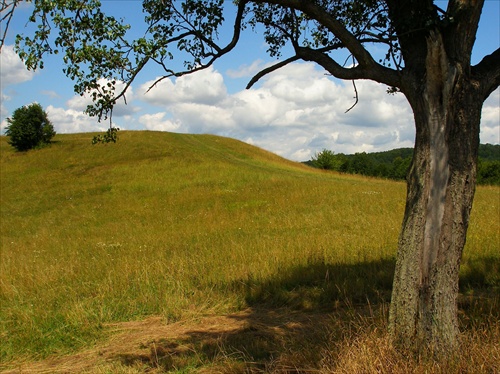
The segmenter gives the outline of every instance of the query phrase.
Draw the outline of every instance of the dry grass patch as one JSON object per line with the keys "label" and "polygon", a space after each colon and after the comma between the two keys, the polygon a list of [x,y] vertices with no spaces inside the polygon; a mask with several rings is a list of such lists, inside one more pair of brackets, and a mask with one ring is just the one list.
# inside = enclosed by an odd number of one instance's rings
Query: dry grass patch
{"label": "dry grass patch", "polygon": [[[309,350],[312,344],[316,347],[325,341],[324,327],[329,323],[330,317],[329,313],[305,313],[282,309],[278,310],[258,309],[251,308],[240,312],[226,315],[200,317],[168,324],[162,317],[152,317],[142,321],[115,323],[105,327],[114,333],[108,341],[93,348],[74,355],[52,357],[40,362],[27,362],[2,373],[102,373],[106,372],[133,373],[192,372],[257,372],[281,370],[285,367],[301,367],[318,360],[321,349]],[[315,356],[315,360],[311,360],[311,356]]]}
{"label": "dry grass patch", "polygon": [[400,352],[393,347],[384,327],[361,325],[360,332],[354,336],[346,336],[342,341],[335,343],[335,347],[331,350],[326,352],[323,364],[322,373],[328,373],[349,374],[356,373],[424,374],[495,373],[500,372],[500,335],[499,328],[500,324],[497,320],[483,330],[464,331],[460,337],[461,343],[460,356],[450,358],[449,362],[438,362],[425,357],[415,357],[409,352]]}
{"label": "dry grass patch", "polygon": [[336,373],[447,374],[470,373],[497,373],[500,369],[500,322],[492,315],[484,319],[481,325],[466,329],[461,336],[462,354],[446,363],[438,363],[428,359],[398,352],[391,344],[386,331],[387,303],[377,306],[358,308],[342,308],[332,312],[309,312],[285,309],[250,308],[240,312],[223,315],[200,316],[169,324],[162,317],[151,317],[141,321],[125,322],[107,325],[106,329],[113,332],[109,340],[92,348],[73,355],[53,357],[40,362],[20,364],[1,373],[93,373],[221,373]]}

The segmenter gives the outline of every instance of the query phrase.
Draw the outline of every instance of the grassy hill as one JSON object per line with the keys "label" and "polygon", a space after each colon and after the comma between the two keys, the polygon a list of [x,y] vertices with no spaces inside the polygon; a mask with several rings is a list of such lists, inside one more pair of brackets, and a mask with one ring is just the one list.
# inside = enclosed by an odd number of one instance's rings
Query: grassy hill
{"label": "grassy hill", "polygon": [[[6,368],[55,354],[59,356],[98,344],[111,334],[113,324],[158,316],[167,323],[192,321],[207,315],[233,314],[248,308],[308,312],[342,310],[347,317],[344,333],[329,323],[320,336],[312,336],[309,354],[291,355],[297,349],[286,340],[272,345],[265,337],[252,335],[252,341],[232,351],[223,344],[211,346],[214,352],[197,346],[173,363],[159,365],[179,373],[212,366],[215,361],[238,362],[240,370],[260,370],[276,362],[278,356],[289,365],[299,365],[291,357],[301,357],[300,365],[317,369],[325,362],[324,346],[333,346],[351,338],[353,316],[366,315],[367,308],[378,304],[373,317],[363,317],[362,331],[382,331],[389,301],[397,242],[405,201],[405,183],[322,171],[295,163],[239,141],[215,136],[146,132],[120,132],[117,144],[91,146],[92,134],[57,135],[51,147],[17,154],[0,136],[1,257],[0,270],[1,365]],[[464,329],[474,329],[470,336],[494,329],[476,340],[478,352],[498,346],[499,291],[500,195],[499,187],[480,187],[477,191],[462,268],[461,289],[465,297],[462,307]],[[125,363],[98,372],[141,372],[154,364],[137,359],[134,371]],[[489,296],[482,303],[474,296],[478,294]]]}

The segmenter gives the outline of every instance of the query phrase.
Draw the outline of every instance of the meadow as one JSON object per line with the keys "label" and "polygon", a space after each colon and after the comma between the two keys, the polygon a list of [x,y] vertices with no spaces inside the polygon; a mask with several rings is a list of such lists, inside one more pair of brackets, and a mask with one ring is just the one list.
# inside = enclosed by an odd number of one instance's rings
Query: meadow
{"label": "meadow", "polygon": [[[232,139],[214,136],[148,132],[120,132],[117,144],[91,145],[93,134],[57,135],[49,147],[24,153],[15,152],[4,137],[0,138],[1,257],[0,266],[1,339],[0,368],[6,371],[35,361],[67,356],[96,346],[113,337],[115,324],[138,322],[157,316],[165,326],[191,322],[202,328],[203,317],[241,315],[246,322],[238,335],[220,337],[211,345],[191,341],[188,351],[173,354],[165,340],[155,340],[155,347],[163,345],[160,356],[156,347],[146,359],[101,362],[81,371],[98,373],[183,372],[459,372],[482,368],[479,372],[500,372],[500,187],[478,186],[461,269],[460,319],[467,356],[444,368],[419,358],[400,357],[390,346],[385,332],[398,237],[404,210],[405,183],[317,170]],[[271,318],[281,329],[293,322],[306,328],[278,332],[264,323]]]}

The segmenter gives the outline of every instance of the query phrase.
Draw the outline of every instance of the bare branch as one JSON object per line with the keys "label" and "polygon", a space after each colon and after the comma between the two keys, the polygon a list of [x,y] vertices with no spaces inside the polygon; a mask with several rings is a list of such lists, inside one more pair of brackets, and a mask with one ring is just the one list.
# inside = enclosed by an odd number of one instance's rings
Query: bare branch
{"label": "bare branch", "polygon": [[[359,100],[359,97],[355,80],[352,80],[352,82],[355,94],[355,101],[353,105],[344,112],[347,113],[354,108],[357,104]],[[353,67],[355,64],[355,60],[354,56],[351,55],[350,58],[351,56],[353,63]],[[349,57],[348,57],[345,62],[344,65],[346,64]]]}
{"label": "bare branch", "polygon": [[283,67],[292,62],[296,61],[300,59],[300,57],[296,56],[294,56],[287,59],[276,64],[262,70],[252,78],[248,84],[247,83],[246,89],[250,89],[254,84],[264,76],[270,73]]}
{"label": "bare branch", "polygon": [[355,96],[355,103],[349,108],[344,112],[347,113],[354,108],[357,104],[359,100],[359,98],[357,88],[355,82],[355,80],[352,80],[353,88],[354,86]]}
{"label": "bare branch", "polygon": [[0,29],[0,52],[4,45],[10,23],[14,14],[15,9],[21,0],[12,0],[9,2],[5,0],[2,0],[2,4],[0,10],[0,14],[3,14],[0,20],[0,24],[4,24],[4,30]]}

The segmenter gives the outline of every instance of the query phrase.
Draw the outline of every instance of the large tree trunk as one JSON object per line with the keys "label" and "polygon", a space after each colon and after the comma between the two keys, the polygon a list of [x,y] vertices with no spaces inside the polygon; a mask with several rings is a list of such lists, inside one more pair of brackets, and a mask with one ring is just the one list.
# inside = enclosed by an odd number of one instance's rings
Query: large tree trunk
{"label": "large tree trunk", "polygon": [[431,34],[427,41],[426,71],[419,81],[415,80],[412,87],[405,93],[413,109],[416,126],[415,150],[411,169],[409,174],[406,207],[399,244],[389,321],[390,333],[397,344],[414,349],[431,349],[434,353],[447,355],[458,348],[457,300],[460,263],[465,242],[471,208],[475,190],[477,155],[479,144],[479,127],[482,103],[468,72],[448,60],[439,34]]}

